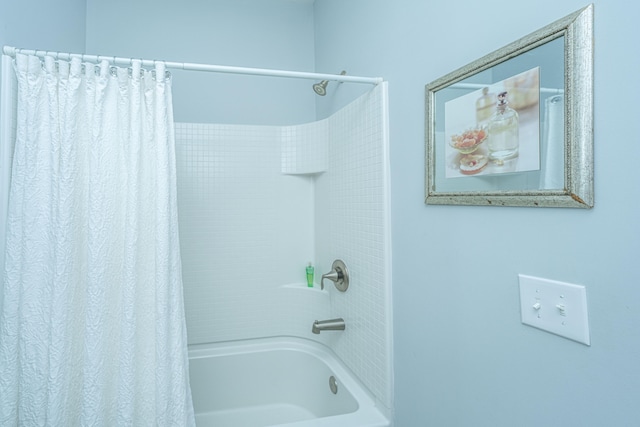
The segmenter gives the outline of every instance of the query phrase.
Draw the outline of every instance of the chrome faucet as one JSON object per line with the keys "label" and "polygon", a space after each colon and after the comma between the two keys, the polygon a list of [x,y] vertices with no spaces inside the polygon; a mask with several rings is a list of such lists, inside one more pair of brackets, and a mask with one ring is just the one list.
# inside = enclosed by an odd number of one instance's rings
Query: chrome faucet
{"label": "chrome faucet", "polygon": [[318,334],[322,331],[329,330],[345,330],[345,324],[344,319],[340,318],[325,320],[321,321],[315,320],[312,327],[312,331],[314,334]]}

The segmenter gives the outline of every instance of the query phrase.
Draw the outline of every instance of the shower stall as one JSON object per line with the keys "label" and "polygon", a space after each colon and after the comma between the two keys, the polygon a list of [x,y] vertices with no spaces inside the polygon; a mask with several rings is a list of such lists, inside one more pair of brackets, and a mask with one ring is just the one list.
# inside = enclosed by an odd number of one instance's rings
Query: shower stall
{"label": "shower stall", "polygon": [[[391,246],[390,241],[388,106],[386,83],[376,79],[370,90],[327,118],[309,123],[281,126],[175,122],[179,230],[185,309],[196,414],[199,425],[225,425],[223,420],[232,412],[238,414],[227,425],[277,425],[297,420],[302,425],[339,425],[386,426],[392,414]],[[226,408],[204,409],[207,395],[223,395],[235,386],[234,377],[221,384],[225,368],[202,367],[204,353],[212,347],[217,354],[234,355],[239,371],[261,372],[259,368],[268,358],[289,360],[285,350],[310,353],[330,367],[322,390],[300,391],[324,399],[347,399],[337,406],[327,403],[322,409],[304,408],[284,420],[259,415],[281,410],[266,401],[233,402]],[[15,136],[15,83],[11,77],[9,56],[3,56],[1,168],[3,196],[8,185],[12,142]],[[330,271],[338,258],[349,268],[350,283],[347,292],[339,292],[331,282],[321,290],[320,276]],[[357,76],[280,72],[272,76],[322,80],[323,91],[332,91],[325,79],[359,82]],[[343,318],[345,329],[312,333],[315,320]],[[262,75],[271,71],[205,66],[207,71]],[[262,393],[287,395],[280,389],[309,376],[295,375],[291,380],[270,384],[275,389]],[[329,386],[330,378],[343,376],[346,390],[333,394]],[[313,288],[306,284],[305,267],[310,263],[316,268]],[[271,354],[265,359],[245,356],[249,353]],[[2,221],[4,233],[5,202],[3,198]],[[372,410],[365,414],[357,411],[366,407]],[[316,90],[309,84],[309,97]]]}

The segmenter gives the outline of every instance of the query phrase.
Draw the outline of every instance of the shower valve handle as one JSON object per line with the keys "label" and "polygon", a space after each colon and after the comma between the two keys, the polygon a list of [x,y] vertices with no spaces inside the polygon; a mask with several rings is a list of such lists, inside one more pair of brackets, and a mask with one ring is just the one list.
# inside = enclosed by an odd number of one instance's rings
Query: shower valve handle
{"label": "shower valve handle", "polygon": [[322,275],[321,280],[321,289],[324,290],[324,279],[328,279],[334,282],[337,289],[342,292],[346,291],[349,285],[349,276],[348,271],[346,266],[342,260],[335,260],[332,265],[332,270],[328,273]]}
{"label": "shower valve handle", "polygon": [[334,270],[330,272],[322,275],[321,284],[321,289],[324,289],[324,279],[328,279],[336,283],[339,281],[343,280],[344,276],[342,272],[339,268]]}

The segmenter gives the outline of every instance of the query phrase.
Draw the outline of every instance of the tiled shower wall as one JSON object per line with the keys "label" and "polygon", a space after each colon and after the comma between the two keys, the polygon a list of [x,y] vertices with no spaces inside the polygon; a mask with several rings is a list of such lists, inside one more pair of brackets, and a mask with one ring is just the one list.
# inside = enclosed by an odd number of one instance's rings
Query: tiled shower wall
{"label": "tiled shower wall", "polygon": [[[190,344],[283,335],[314,339],[329,345],[358,376],[385,408],[390,409],[391,374],[390,369],[390,270],[387,165],[386,84],[381,84],[326,120],[297,126],[252,126],[176,123],[180,236],[188,335]],[[349,291],[341,294],[330,281],[324,291],[319,290],[320,274],[330,271],[332,261],[337,258],[344,259],[352,276]],[[311,334],[313,320],[343,316],[347,326],[345,332]],[[316,286],[312,289],[306,288],[304,267],[310,260],[316,267]]]}
{"label": "tiled shower wall", "polygon": [[317,179],[316,190],[316,255],[326,270],[334,258],[345,260],[351,277],[350,287],[344,294],[330,286],[331,317],[344,317],[347,327],[343,334],[328,335],[332,341],[328,343],[370,389],[382,405],[389,409],[391,404],[391,300],[390,227],[389,208],[387,102],[386,84],[381,84],[332,116],[330,123],[329,152],[329,171]]}
{"label": "tiled shower wall", "polygon": [[294,292],[307,289],[282,288],[282,285],[303,284],[305,264],[314,260],[313,207],[313,177],[306,175],[285,175],[281,173],[281,127],[195,124],[177,124],[176,130],[179,218],[184,287],[189,343],[203,343],[278,335],[296,335],[309,328],[313,319],[293,319],[291,314],[303,307],[313,314],[313,299],[324,297],[318,292]]}

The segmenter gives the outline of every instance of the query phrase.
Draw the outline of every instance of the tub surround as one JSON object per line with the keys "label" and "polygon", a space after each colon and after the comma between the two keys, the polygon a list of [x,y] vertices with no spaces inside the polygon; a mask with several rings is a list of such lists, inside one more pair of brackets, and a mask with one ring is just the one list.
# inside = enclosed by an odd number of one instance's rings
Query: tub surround
{"label": "tub surround", "polygon": [[[316,122],[291,126],[256,126],[176,123],[178,196],[186,314],[189,344],[197,344],[279,336],[290,336],[314,339],[331,347],[372,393],[387,415],[390,411],[391,371],[389,247],[386,114],[386,84],[381,84],[329,118]],[[332,262],[340,258],[348,265],[351,279],[348,291],[343,293],[331,285],[320,291],[320,275],[332,270]],[[348,327],[339,333],[314,335],[310,329],[315,319],[343,318]],[[316,270],[315,287],[307,288],[305,268],[311,260]]]}

